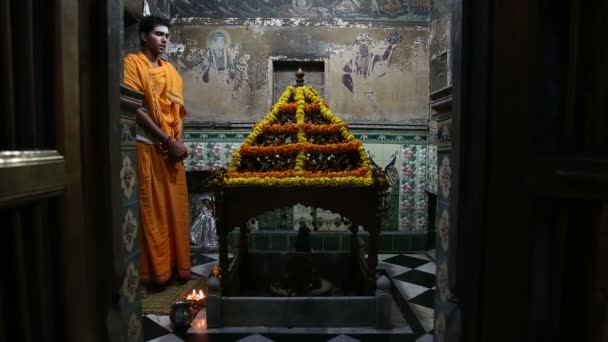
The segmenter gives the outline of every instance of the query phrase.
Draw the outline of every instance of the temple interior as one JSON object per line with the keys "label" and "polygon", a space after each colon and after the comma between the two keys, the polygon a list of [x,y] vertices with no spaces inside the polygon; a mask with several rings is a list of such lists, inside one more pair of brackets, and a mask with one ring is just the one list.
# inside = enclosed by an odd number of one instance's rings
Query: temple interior
{"label": "temple interior", "polygon": [[[608,88],[608,35],[602,35],[608,12],[606,2],[495,0],[224,0],[202,1],[178,0],[6,0],[0,6],[2,86],[0,141],[0,258],[6,274],[0,288],[0,341],[242,341],[415,342],[608,341]],[[151,14],[169,20],[170,40],[160,58],[173,64],[183,80],[183,105],[187,112],[180,135],[189,155],[183,160],[189,200],[181,218],[189,223],[190,278],[149,288],[140,278],[142,247],[138,167],[138,107],[147,106],[148,97],[124,84],[124,56],[141,51],[140,21]],[[269,153],[297,145],[301,151]]]}

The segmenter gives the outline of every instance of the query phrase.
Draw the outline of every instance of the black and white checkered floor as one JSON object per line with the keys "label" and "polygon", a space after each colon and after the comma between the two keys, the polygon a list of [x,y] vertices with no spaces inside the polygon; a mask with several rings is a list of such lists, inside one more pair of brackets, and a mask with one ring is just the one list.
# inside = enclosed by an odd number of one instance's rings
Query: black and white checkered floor
{"label": "black and white checkered floor", "polygon": [[[404,342],[408,341],[425,342],[432,341],[435,288],[435,273],[434,250],[425,253],[407,254],[380,254],[378,268],[390,276],[393,282],[393,298],[409,327],[405,329],[381,330],[358,328],[325,328],[321,329],[309,328],[238,328],[206,329],[202,327],[193,327],[184,332],[177,332],[173,330],[168,316],[146,315],[143,320],[144,342],[193,341],[208,342],[223,341],[257,342],[300,341],[346,342],[387,341]],[[207,278],[218,259],[217,254],[197,254],[192,257],[192,272]],[[203,309],[196,318],[199,320],[204,317],[205,313]]]}

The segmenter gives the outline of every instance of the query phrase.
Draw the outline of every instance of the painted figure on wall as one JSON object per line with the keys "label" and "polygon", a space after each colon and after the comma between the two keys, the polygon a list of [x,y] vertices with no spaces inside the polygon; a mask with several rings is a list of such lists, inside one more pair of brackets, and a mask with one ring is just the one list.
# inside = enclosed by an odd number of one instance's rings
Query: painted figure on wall
{"label": "painted figure on wall", "polygon": [[[419,15],[429,15],[431,11],[432,5],[430,0],[410,0],[410,8],[414,14]],[[440,3],[446,1],[436,1]]]}
{"label": "painted figure on wall", "polygon": [[321,18],[330,18],[331,16],[329,9],[325,7],[314,6],[313,0],[292,0],[292,4],[280,6],[277,10],[276,15],[279,17],[284,17],[288,18],[292,17]]}
{"label": "painted figure on wall", "polygon": [[401,34],[394,32],[387,37],[386,42],[380,44],[374,43],[367,34],[363,34],[358,37],[356,42],[357,48],[352,59],[347,62],[343,68],[344,73],[342,79],[343,84],[352,94],[363,93],[373,91],[374,85],[369,83],[366,79],[376,79],[384,76],[387,72],[390,66],[391,57],[397,45],[402,39]]}
{"label": "painted figure on wall", "polygon": [[227,35],[223,32],[214,32],[209,39],[209,48],[207,57],[203,61],[203,68],[204,72],[202,77],[204,82],[209,82],[210,75],[216,76],[226,70],[229,62],[229,55],[227,51]]}
{"label": "painted figure on wall", "polygon": [[384,0],[380,6],[379,5],[380,12],[381,12],[389,17],[394,17],[408,13],[407,12],[407,11],[403,5],[397,0]]}
{"label": "painted figure on wall", "polygon": [[361,4],[360,0],[336,0],[333,5],[334,11],[336,15],[355,15],[361,8]]}
{"label": "painted figure on wall", "polygon": [[213,32],[209,37],[208,42],[208,48],[203,54],[202,63],[193,69],[198,71],[203,82],[208,83],[214,83],[217,85],[229,85],[233,90],[237,90],[247,78],[247,66],[249,55],[240,56],[240,45],[231,46],[230,42],[230,38],[227,32],[222,30]]}

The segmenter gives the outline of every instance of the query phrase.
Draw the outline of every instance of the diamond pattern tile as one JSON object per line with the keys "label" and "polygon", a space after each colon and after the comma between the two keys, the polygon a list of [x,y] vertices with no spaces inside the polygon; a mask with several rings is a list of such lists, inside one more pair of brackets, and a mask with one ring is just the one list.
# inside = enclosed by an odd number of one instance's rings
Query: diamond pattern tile
{"label": "diamond pattern tile", "polygon": [[435,275],[429,273],[416,270],[411,270],[409,271],[398,275],[392,278],[398,280],[399,280],[414,284],[428,288],[432,288],[435,284]]}
{"label": "diamond pattern tile", "polygon": [[191,262],[192,266],[194,266],[206,264],[211,262],[215,262],[218,260],[214,258],[212,258],[203,254],[196,254],[191,256]]}
{"label": "diamond pattern tile", "polygon": [[384,260],[384,262],[386,262],[397,265],[410,268],[416,268],[423,265],[428,263],[430,261],[429,260],[411,256],[402,255],[398,255]]}
{"label": "diamond pattern tile", "polygon": [[411,298],[408,302],[420,305],[432,309],[434,306],[435,294],[435,290],[431,289],[430,289],[413,298]]}

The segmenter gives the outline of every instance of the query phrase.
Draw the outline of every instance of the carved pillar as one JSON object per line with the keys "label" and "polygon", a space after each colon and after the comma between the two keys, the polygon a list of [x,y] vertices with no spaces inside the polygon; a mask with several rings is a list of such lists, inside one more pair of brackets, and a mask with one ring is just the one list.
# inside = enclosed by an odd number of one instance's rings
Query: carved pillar
{"label": "carved pillar", "polygon": [[220,268],[222,273],[227,272],[228,268],[228,246],[227,231],[224,229],[219,229],[219,226],[218,228],[218,232],[219,252],[219,262]]}
{"label": "carved pillar", "polygon": [[221,273],[227,272],[228,268],[228,241],[227,237],[229,230],[223,226],[227,223],[224,219],[224,194],[223,189],[219,188],[215,190],[215,195],[216,203],[215,201],[216,227],[216,231],[218,236],[219,252],[219,264]]}
{"label": "carved pillar", "polygon": [[351,253],[353,257],[358,256],[359,252],[359,248],[360,248],[358,240],[358,227],[351,223],[349,229],[352,233],[351,238]]}
{"label": "carved pillar", "polygon": [[240,225],[240,229],[239,246],[238,244],[240,255],[244,257],[248,254],[248,236],[249,230],[248,228],[249,220]]}
{"label": "carved pillar", "polygon": [[387,277],[383,275],[376,280],[376,290],[375,294],[376,300],[376,329],[389,329],[393,327],[391,317],[391,309],[392,301],[390,293],[391,282]]}
{"label": "carved pillar", "polygon": [[368,266],[371,276],[375,278],[375,274],[378,261],[378,250],[379,230],[378,228],[370,230],[369,244],[368,253]]}

